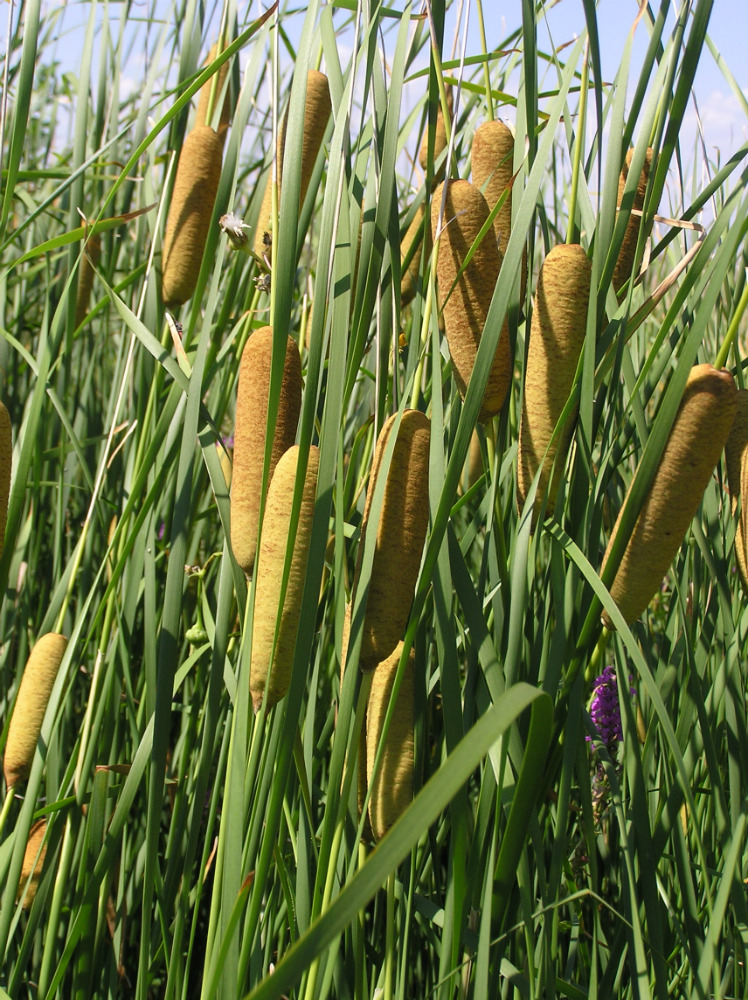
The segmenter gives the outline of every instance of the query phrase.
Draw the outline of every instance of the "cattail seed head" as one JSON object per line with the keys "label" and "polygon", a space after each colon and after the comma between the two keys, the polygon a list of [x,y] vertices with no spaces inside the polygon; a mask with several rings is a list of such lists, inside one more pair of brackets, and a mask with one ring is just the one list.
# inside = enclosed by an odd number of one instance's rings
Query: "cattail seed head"
{"label": "cattail seed head", "polygon": [[[549,448],[551,437],[568,399],[584,341],[592,270],[591,263],[581,245],[562,244],[552,248],[541,267],[535,296],[525,371],[524,397],[519,437],[517,477],[518,507],[522,509],[534,477],[542,465],[532,519],[537,522],[544,496],[548,493],[546,511],[549,517],[553,513],[557,489],[573,430],[573,417],[568,420],[561,434]],[[557,472],[550,481],[555,459]]]}
{"label": "cattail seed head", "polygon": [[166,304],[173,307],[184,303],[192,296],[197,282],[221,174],[222,154],[222,143],[216,132],[208,126],[198,126],[187,135],[180,154],[164,238],[162,258],[162,298]]}
{"label": "cattail seed head", "polygon": [[255,711],[260,708],[267,687],[267,708],[273,707],[287,692],[290,683],[313,524],[319,459],[318,448],[310,447],[288,582],[278,625],[277,642],[274,642],[280,604],[281,592],[299,453],[299,446],[292,446],[278,461],[268,492],[260,550],[258,555],[250,671],[250,688]]}
{"label": "cattail seed head", "polygon": [[[501,257],[492,230],[480,243],[467,266],[463,270],[463,262],[489,216],[488,204],[478,188],[464,180],[448,182],[443,228],[439,240],[437,267],[439,301],[442,309],[446,335],[452,359],[454,378],[461,396],[465,397],[501,265]],[[512,357],[507,324],[505,320],[495,353],[478,420],[483,423],[500,411],[507,394],[512,376]],[[443,187],[436,189],[432,203],[432,232],[435,241]]]}
{"label": "cattail seed head", "polygon": [[[268,407],[272,362],[273,331],[271,327],[262,327],[250,336],[243,350],[238,381],[231,490],[231,542],[235,558],[246,573],[251,573],[255,560],[259,522]],[[281,388],[272,446],[268,484],[280,458],[294,443],[301,406],[302,384],[300,355],[295,340],[287,336]]]}
{"label": "cattail seed head", "polygon": [[76,300],[75,327],[79,327],[87,315],[95,274],[95,269],[99,264],[101,253],[101,236],[95,232],[86,242],[84,252],[80,262]]}
{"label": "cattail seed head", "polygon": [[4,773],[7,787],[12,788],[20,781],[27,778],[32,764],[49,698],[68,643],[66,636],[56,633],[48,633],[38,639],[31,652],[23,673],[9,727],[4,759]]}
{"label": "cattail seed head", "polygon": [[[612,280],[613,287],[617,294],[623,285],[631,276],[642,219],[641,215],[632,213],[628,221],[618,258],[615,265]],[[646,152],[642,172],[639,178],[632,208],[638,212],[642,211],[653,155],[653,150],[650,146]],[[622,171],[619,180],[617,202],[617,207],[621,205],[634,152],[632,148],[627,153]]]}
{"label": "cattail seed head", "polygon": [[[401,638],[408,620],[428,526],[429,502],[428,487],[430,420],[420,411],[406,410],[402,416],[388,472],[377,526],[374,556],[366,601],[359,663],[362,670],[370,670],[390,655]],[[372,501],[388,440],[397,418],[393,414],[382,428],[376,446],[362,524],[358,557],[352,593],[357,593],[365,540],[370,527],[369,519]]]}
{"label": "cattail seed head", "polygon": [[[299,208],[303,205],[311,177],[323,140],[332,109],[328,78],[324,74],[315,70],[310,70],[307,77],[307,84],[301,159],[301,173],[299,199]],[[254,251],[260,257],[268,251],[263,234],[272,230],[272,173],[268,178],[255,233]],[[279,194],[279,209],[282,186],[282,169],[285,147],[288,111],[279,129],[276,153],[277,157],[276,165]]]}
{"label": "cattail seed head", "polygon": [[44,841],[47,825],[47,819],[41,819],[31,827],[23,860],[16,901],[23,899],[23,908],[26,910],[30,909],[35,897],[41,877],[47,849]]}
{"label": "cattail seed head", "polygon": [[421,244],[424,234],[426,239],[426,257],[430,256],[431,250],[431,231],[428,225],[424,226],[425,205],[421,204],[417,209],[413,219],[401,242],[401,264],[405,261],[412,248],[412,255],[407,270],[403,271],[401,279],[401,307],[405,306],[415,297],[421,261]]}
{"label": "cattail seed head", "polygon": [[[441,102],[438,107],[435,128],[433,161],[435,165],[446,149],[448,144],[447,132]],[[420,167],[426,174],[429,160],[428,149],[428,128],[423,136],[418,156]],[[453,112],[453,95],[451,85],[445,84],[445,93],[448,112],[451,119]],[[432,187],[442,181],[445,175],[445,163],[442,163],[434,172]]]}
{"label": "cattail seed head", "polygon": [[[708,364],[694,366],[689,376],[682,400],[655,475],[636,521],[610,589],[611,594],[628,625],[640,616],[661,584],[683,540],[686,531],[698,508],[732,426],[736,409],[736,389],[732,376],[724,369],[720,371]],[[619,514],[603,562],[603,573],[620,523]],[[609,628],[613,627],[608,615],[603,611],[603,623]]]}
{"label": "cattail seed head", "polygon": [[391,722],[385,738],[380,768],[377,773],[373,773],[374,762],[381,742],[384,723],[390,702],[403,646],[401,641],[390,656],[378,665],[372,679],[366,714],[366,761],[367,783],[370,790],[369,817],[374,840],[380,840],[413,800],[414,751],[415,654],[411,649],[393,710]]}

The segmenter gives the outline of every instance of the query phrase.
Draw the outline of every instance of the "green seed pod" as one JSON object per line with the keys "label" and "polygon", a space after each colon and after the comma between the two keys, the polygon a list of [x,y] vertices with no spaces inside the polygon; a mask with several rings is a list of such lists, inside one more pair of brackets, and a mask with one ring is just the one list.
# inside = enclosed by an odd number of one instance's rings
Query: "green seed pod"
{"label": "green seed pod", "polygon": [[[410,612],[428,526],[429,503],[428,488],[430,421],[421,411],[407,410],[403,413],[387,477],[376,533],[375,549],[366,603],[359,663],[362,670],[371,670],[391,654],[403,634]],[[387,442],[396,419],[394,414],[382,428],[376,446],[362,524],[359,551],[352,593],[357,593],[364,546],[369,524],[371,505]]]}
{"label": "green seed pod", "polygon": [[16,899],[17,903],[23,897],[23,910],[30,909],[35,897],[39,884],[46,855],[46,846],[43,842],[47,826],[47,819],[41,819],[31,827],[23,860],[20,879]]}
{"label": "green seed pod", "polygon": [[12,434],[10,417],[6,407],[0,401],[0,558],[4,548],[4,544],[12,469]]}
{"label": "green seed pod", "polygon": [[[446,335],[452,359],[454,378],[461,396],[465,397],[501,265],[501,256],[491,231],[476,249],[468,265],[460,272],[468,253],[489,216],[488,204],[478,188],[464,180],[448,182],[444,219],[445,225],[439,239],[437,270],[439,301],[443,314]],[[483,423],[499,412],[507,395],[512,375],[512,357],[507,324],[505,320],[495,353],[478,420]],[[435,241],[443,187],[436,189],[432,203],[432,233]]]}
{"label": "green seed pod", "polygon": [[277,642],[273,645],[280,605],[281,592],[299,452],[299,446],[292,446],[279,460],[269,488],[257,568],[250,673],[250,688],[255,711],[259,710],[267,686],[267,707],[273,707],[287,692],[290,684],[313,522],[319,460],[318,448],[310,447],[288,582],[278,627]]}
{"label": "green seed pod", "polygon": [[[302,146],[299,208],[303,205],[311,177],[326,131],[332,108],[328,79],[322,72],[312,70],[308,72]],[[272,230],[272,174],[269,174],[255,232],[254,251],[259,257],[268,251],[263,235]],[[285,148],[287,117],[287,111],[278,133],[276,168],[279,192],[279,210],[282,185],[282,167]]]}
{"label": "green seed pod", "polygon": [[[195,120],[195,128],[210,125],[210,120],[215,117],[213,113],[217,102],[224,88],[230,65],[230,60],[223,64],[216,74],[200,89]],[[223,145],[229,127],[232,111],[230,88],[227,88],[222,107],[219,121],[216,131]],[[220,54],[218,44],[214,42],[204,63],[204,67],[210,65]]]}
{"label": "green seed pod", "polygon": [[95,269],[98,265],[101,253],[101,239],[99,234],[95,233],[87,240],[84,253],[81,259],[79,272],[76,301],[75,326],[79,327],[87,315],[95,274]]}
{"label": "green seed pod", "polygon": [[379,842],[413,800],[414,749],[415,653],[411,650],[397,697],[390,726],[385,737],[381,766],[374,776],[373,766],[382,738],[382,732],[403,647],[401,641],[390,656],[378,665],[372,679],[366,715],[366,763],[367,783],[371,791],[369,806],[369,818],[374,839]]}
{"label": "green seed pod", "polygon": [[[267,414],[271,375],[273,334],[271,327],[262,327],[249,337],[243,351],[238,381],[231,490],[231,543],[235,558],[246,573],[251,574],[255,559],[258,533],[266,436]],[[294,443],[301,406],[302,384],[300,355],[294,338],[287,336],[280,396],[273,440],[268,481],[270,482],[279,459]]]}
{"label": "green seed pod", "polygon": [[[736,529],[734,547],[737,565],[744,591],[748,596],[748,552],[746,548],[746,540],[748,533],[748,389],[738,389],[736,396],[737,402],[736,415],[725,448],[726,469],[733,516],[736,520]],[[738,503],[742,497],[741,510],[739,516],[737,511]]]}
{"label": "green seed pod", "polygon": [[[474,133],[472,146],[471,161],[473,182],[484,194],[491,212],[509,190],[506,198],[494,219],[493,225],[500,254],[505,255],[511,231],[512,219],[512,198],[513,166],[515,139],[509,127],[499,120],[483,122]],[[527,279],[527,253],[524,249],[521,268],[521,298],[524,299]]]}
{"label": "green seed pod", "polygon": [[[612,278],[613,287],[617,295],[623,285],[631,276],[642,217],[632,213],[628,221],[623,240]],[[642,211],[653,155],[653,150],[650,146],[646,152],[644,163],[637,187],[632,208],[638,212]],[[627,153],[622,171],[619,179],[617,205],[620,208],[624,193],[630,167],[633,158],[634,150],[630,149]]]}
{"label": "green seed pod", "polygon": [[[654,478],[636,521],[611,587],[610,592],[628,625],[641,615],[660,586],[682,542],[689,525],[697,511],[705,490],[727,440],[736,412],[736,389],[732,376],[724,369],[719,371],[709,364],[700,364],[690,373],[683,397]],[[620,523],[620,513],[603,560],[603,572]],[[609,628],[613,627],[608,615],[603,611],[603,623]]]}
{"label": "green seed pod", "polygon": [[4,759],[4,772],[7,788],[13,787],[20,781],[28,777],[33,761],[42,724],[54,683],[68,643],[66,636],[56,633],[48,633],[38,639],[32,650],[23,673],[9,727]]}
{"label": "green seed pod", "polygon": [[[584,341],[591,280],[591,263],[581,245],[561,244],[550,251],[541,268],[534,302],[525,373],[524,397],[518,447],[517,492],[519,510],[523,507],[533,480],[542,464],[532,520],[537,522],[544,496],[548,493],[546,511],[549,517],[553,514],[556,492],[573,432],[574,418],[568,420],[561,434],[549,449],[549,442],[569,396]],[[557,472],[550,481],[555,459]]]}
{"label": "green seed pod", "polygon": [[222,154],[222,142],[214,130],[206,126],[199,126],[189,133],[181,150],[163,244],[162,261],[162,298],[167,305],[173,307],[183,304],[192,296],[197,282],[221,174]]}

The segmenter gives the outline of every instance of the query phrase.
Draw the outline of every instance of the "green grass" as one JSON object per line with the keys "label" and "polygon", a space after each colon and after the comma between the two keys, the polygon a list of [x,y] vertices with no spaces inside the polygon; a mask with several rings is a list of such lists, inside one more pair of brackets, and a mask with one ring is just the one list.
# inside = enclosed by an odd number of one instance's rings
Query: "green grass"
{"label": "green grass", "polygon": [[[640,66],[629,38],[618,66],[602,65],[594,3],[584,3],[587,32],[546,52],[538,40],[544,5],[522,2],[522,28],[494,45],[491,11],[471,3],[470,17],[485,20],[492,51],[471,50],[452,10],[350,2],[261,10],[240,5],[86,3],[55,11],[28,0],[11,9],[0,210],[0,394],[13,423],[13,474],[0,576],[0,703],[3,746],[23,668],[36,638],[55,629],[70,637],[27,782],[6,799],[0,823],[0,986],[11,998],[454,998],[745,997],[748,953],[748,719],[743,658],[748,620],[733,551],[735,526],[721,462],[661,590],[642,619],[626,627],[598,575],[611,528],[632,482],[621,539],[629,532],[657,467],[692,364],[719,360],[743,386],[748,214],[746,146],[714,158],[680,143],[697,65],[715,56],[708,32],[710,0],[644,9],[635,31],[649,40]],[[370,845],[358,810],[356,760],[369,680],[357,668],[340,675],[341,644],[375,439],[386,418],[413,405],[431,417],[429,529],[401,657],[415,649],[414,802],[378,846]],[[249,687],[254,588],[232,559],[222,439],[232,434],[239,358],[247,336],[270,321],[280,346],[289,331],[301,343],[304,389],[297,443],[320,448],[317,503],[290,688],[276,708],[253,715]],[[470,177],[470,137],[489,113],[516,121],[512,232],[464,402],[453,383],[430,257],[420,249],[416,298],[400,308],[401,242],[419,200],[430,209],[432,164],[424,177],[416,157],[424,134],[432,140],[447,81],[456,104],[446,159],[449,177]],[[582,243],[594,269],[584,348],[568,409],[579,414],[553,518],[531,532],[532,493],[518,512],[515,482],[526,351],[536,274],[548,249],[569,237]],[[222,29],[234,110],[212,222],[194,297],[169,319],[160,297],[161,246],[180,146],[192,124],[197,93],[220,68],[202,61]],[[632,199],[615,212],[620,166],[633,145],[632,186],[648,145],[656,153],[643,215],[659,214],[646,273],[617,299],[610,283]],[[255,284],[263,269],[223,236],[217,220],[229,210],[254,227],[285,109],[289,126],[269,293]],[[465,493],[464,466],[505,315],[514,354],[515,377],[502,412],[479,432],[483,473]],[[320,66],[329,78],[333,112],[305,202],[298,210],[306,70]],[[624,742],[605,745],[589,716],[593,681],[608,662],[617,669]],[[15,902],[28,831],[39,816],[48,818],[45,867],[30,909]],[[86,233],[81,211],[103,243],[86,319],[76,327],[76,295]],[[71,69],[62,59],[73,14],[84,41]],[[274,364],[268,422],[277,412],[282,361]],[[519,300],[523,248],[531,261],[526,300]],[[363,551],[360,593],[371,575],[373,541]],[[603,604],[619,628],[602,633]]]}

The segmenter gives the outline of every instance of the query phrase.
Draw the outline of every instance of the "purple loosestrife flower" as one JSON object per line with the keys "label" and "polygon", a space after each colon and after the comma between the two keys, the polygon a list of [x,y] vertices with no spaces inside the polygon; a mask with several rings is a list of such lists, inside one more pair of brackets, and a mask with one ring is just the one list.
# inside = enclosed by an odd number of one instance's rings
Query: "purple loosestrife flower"
{"label": "purple loosestrife flower", "polygon": [[590,710],[590,715],[603,741],[607,746],[623,740],[622,726],[615,668],[609,664],[604,669],[602,674],[596,678]]}

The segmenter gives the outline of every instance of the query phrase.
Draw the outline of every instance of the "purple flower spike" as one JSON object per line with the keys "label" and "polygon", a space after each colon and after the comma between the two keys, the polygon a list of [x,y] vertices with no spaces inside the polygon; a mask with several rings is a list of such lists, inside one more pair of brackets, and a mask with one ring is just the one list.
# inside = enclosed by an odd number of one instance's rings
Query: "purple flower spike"
{"label": "purple flower spike", "polygon": [[621,742],[623,738],[622,726],[615,669],[612,665],[607,665],[600,676],[596,678],[590,710],[590,715],[602,738],[606,745],[616,742]]}

